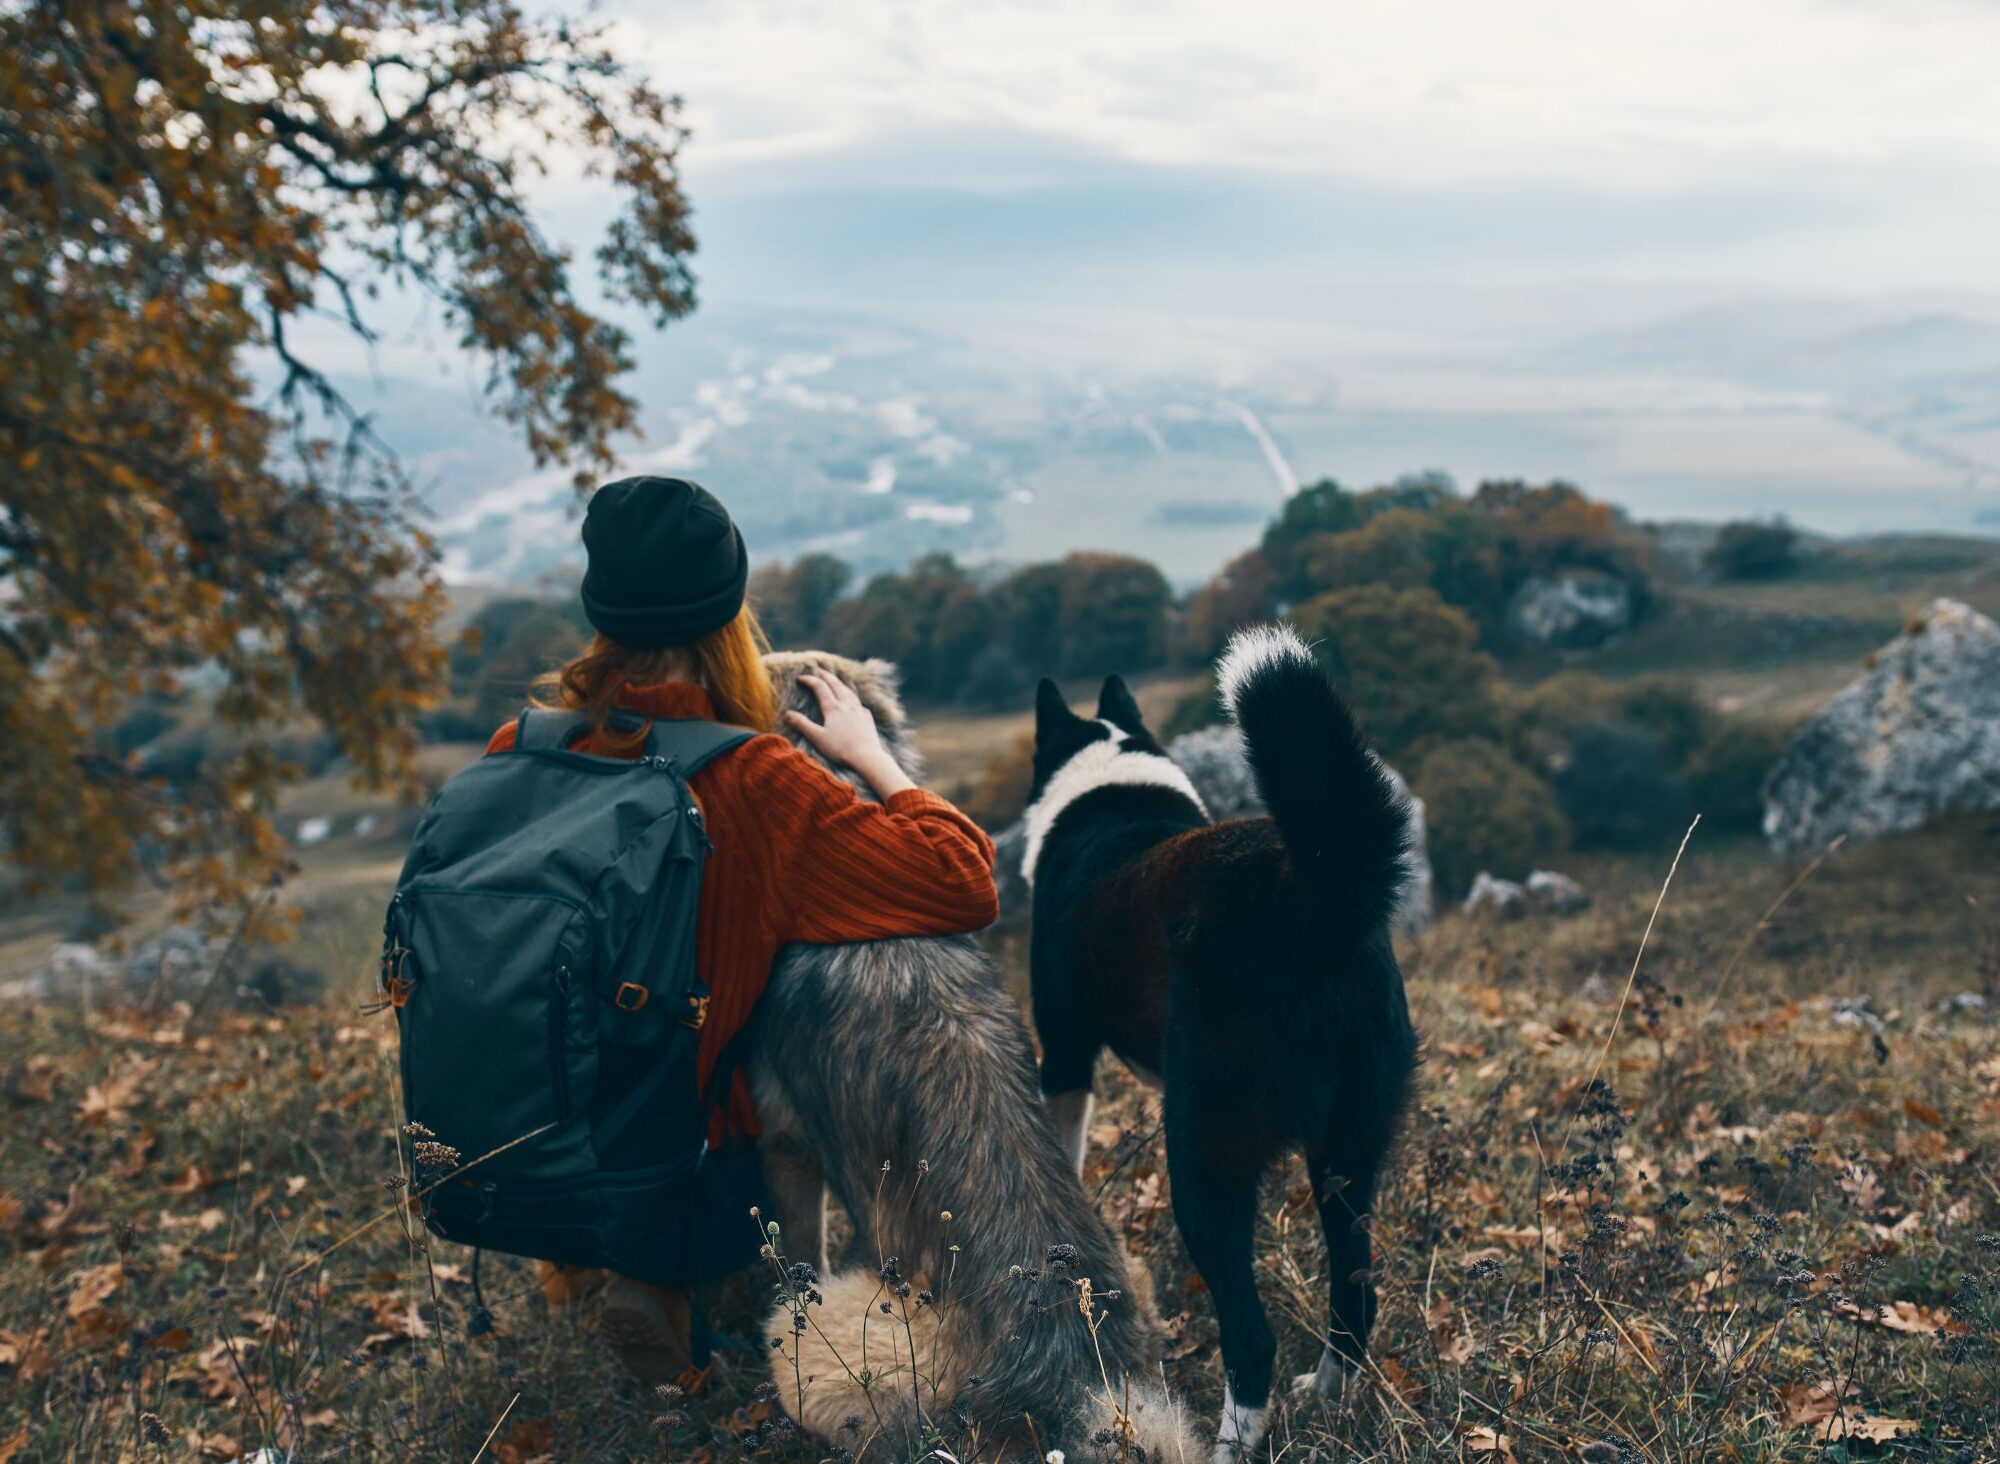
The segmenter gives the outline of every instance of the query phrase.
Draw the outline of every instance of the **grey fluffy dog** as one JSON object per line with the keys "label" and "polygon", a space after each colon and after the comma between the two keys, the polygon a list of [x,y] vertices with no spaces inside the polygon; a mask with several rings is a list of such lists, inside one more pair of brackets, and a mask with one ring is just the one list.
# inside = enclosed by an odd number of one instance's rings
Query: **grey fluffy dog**
{"label": "grey fluffy dog", "polygon": [[[961,937],[896,939],[836,946],[792,946],[781,954],[753,1025],[748,1069],[764,1135],[767,1175],[783,1226],[773,1248],[794,1263],[769,1326],[771,1376],[783,1404],[808,1431],[855,1449],[876,1433],[912,1435],[924,1427],[969,1427],[983,1455],[1027,1445],[1164,1463],[1202,1454],[1158,1382],[1157,1326],[1120,1245],[1086,1196],[1042,1105],[1026,1024],[975,940]],[[811,652],[768,657],[782,706],[817,715],[815,698],[797,680],[808,669],[837,676],[860,693],[893,757],[914,775],[918,764],[891,665]],[[826,1275],[824,1216],[830,1190],[856,1231],[848,1268]]]}

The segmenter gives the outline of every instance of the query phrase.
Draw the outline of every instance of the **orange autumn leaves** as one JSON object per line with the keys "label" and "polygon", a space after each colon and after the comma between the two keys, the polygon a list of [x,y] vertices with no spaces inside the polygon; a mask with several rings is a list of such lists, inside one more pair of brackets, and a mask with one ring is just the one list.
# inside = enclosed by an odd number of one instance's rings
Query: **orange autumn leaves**
{"label": "orange autumn leaves", "polygon": [[[443,677],[434,555],[394,456],[301,339],[305,319],[325,319],[368,343],[384,275],[423,296],[537,461],[601,472],[636,406],[618,385],[632,363],[626,333],[582,304],[565,252],[542,235],[521,186],[543,152],[562,151],[599,172],[623,206],[596,257],[605,290],[663,322],[692,308],[688,211],[679,189],[677,104],[642,81],[588,25],[531,23],[510,0],[274,0],[249,22],[219,0],[169,6],[35,5],[0,11],[0,111],[15,121],[0,138],[0,465],[6,484],[0,524],[0,822],[13,831],[4,853],[42,887],[70,883],[101,899],[142,875],[168,885],[186,912],[237,900],[283,877],[289,857],[270,816],[295,767],[300,727],[318,723],[360,780],[414,792],[415,725]],[[151,726],[203,732],[199,764],[162,771],[139,754]],[[399,86],[368,85],[383,55],[392,55]]]}

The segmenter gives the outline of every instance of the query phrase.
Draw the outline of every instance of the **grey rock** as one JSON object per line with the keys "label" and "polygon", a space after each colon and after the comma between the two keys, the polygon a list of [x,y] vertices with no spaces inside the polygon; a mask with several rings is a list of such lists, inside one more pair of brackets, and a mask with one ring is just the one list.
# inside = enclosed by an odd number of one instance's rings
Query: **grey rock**
{"label": "grey rock", "polygon": [[1217,725],[1177,737],[1166,749],[1168,755],[1189,777],[1214,820],[1264,816],[1265,810],[1248,763],[1241,732],[1233,725]]}
{"label": "grey rock", "polygon": [[1530,874],[1525,883],[1526,895],[1536,906],[1558,916],[1566,916],[1578,913],[1588,908],[1591,902],[1589,892],[1573,878],[1555,871],[1537,870]]}
{"label": "grey rock", "polygon": [[1857,1026],[1879,1035],[1887,1029],[1883,1016],[1874,1010],[1871,996],[1864,993],[1855,996],[1836,998],[1831,1005],[1831,1023],[1838,1025]]}
{"label": "grey rock", "polygon": [[1839,835],[1857,841],[1914,828],[1940,812],[2000,809],[2000,625],[1960,602],[1939,598],[1915,625],[1880,649],[1868,671],[1833,697],[1791,743],[1773,770],[1765,788],[1764,835],[1775,853],[1792,860],[1819,853]]}
{"label": "grey rock", "polygon": [[1636,601],[1631,585],[1619,577],[1595,570],[1576,569],[1527,579],[1517,591],[1509,607],[1510,621],[1520,633],[1539,643],[1560,649],[1587,649],[1597,647],[1630,629],[1636,617]]}
{"label": "grey rock", "polygon": [[1024,923],[1029,916],[1031,891],[1022,870],[1027,841],[1025,820],[1019,820],[993,836],[995,847],[994,877],[999,901],[1000,914],[998,924],[1003,927]]}
{"label": "grey rock", "polygon": [[1527,909],[1527,893],[1520,883],[1496,877],[1482,870],[1476,877],[1461,907],[1462,913],[1469,916],[1489,911],[1504,919],[1519,918]]}
{"label": "grey rock", "polygon": [[[187,927],[174,927],[135,943],[119,956],[85,943],[56,944],[45,964],[25,977],[0,987],[0,998],[49,1000],[86,1006],[104,998],[156,1004],[196,998],[205,990],[228,949],[228,942]],[[224,990],[218,995],[239,1006],[261,1008],[318,1000],[326,987],[323,973],[280,956],[249,949],[238,952]]]}

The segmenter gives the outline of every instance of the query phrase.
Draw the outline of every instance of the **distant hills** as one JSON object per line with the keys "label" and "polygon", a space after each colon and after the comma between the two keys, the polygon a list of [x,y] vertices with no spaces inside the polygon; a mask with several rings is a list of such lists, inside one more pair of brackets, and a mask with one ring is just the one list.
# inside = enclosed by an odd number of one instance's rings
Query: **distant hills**
{"label": "distant hills", "polygon": [[[1967,309],[1749,300],[1598,331],[1486,329],[1450,341],[1341,336],[1324,350],[1301,344],[1297,322],[1206,322],[1178,337],[1170,321],[1144,340],[1109,327],[1042,329],[1029,320],[914,323],[806,312],[714,312],[642,343],[636,390],[647,436],[627,454],[630,471],[689,472],[724,493],[762,560],[827,549],[865,572],[901,566],[927,550],[1020,562],[1083,547],[1110,547],[1152,559],[1183,586],[1205,578],[1251,539],[1297,482],[1329,473],[1358,486],[1417,470],[1442,469],[1467,485],[1485,477],[1568,478],[1644,517],[1712,519],[1779,512],[1820,531],[2000,532],[2000,321]],[[507,433],[482,418],[471,386],[414,373],[361,384],[358,393],[417,472],[455,581],[520,586],[569,569],[574,496],[564,474],[529,470]]]}

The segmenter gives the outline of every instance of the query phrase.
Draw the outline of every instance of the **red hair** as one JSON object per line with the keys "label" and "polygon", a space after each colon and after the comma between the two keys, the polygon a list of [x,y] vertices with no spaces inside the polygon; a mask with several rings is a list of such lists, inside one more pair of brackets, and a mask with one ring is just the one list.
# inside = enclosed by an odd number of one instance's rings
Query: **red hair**
{"label": "red hair", "polygon": [[605,725],[626,689],[677,679],[695,679],[709,691],[719,721],[761,732],[776,730],[778,711],[769,673],[762,662],[769,644],[753,611],[747,604],[727,625],[688,645],[656,649],[637,649],[621,645],[598,633],[579,655],[533,683],[535,706],[590,713],[597,741],[609,751],[627,751],[643,742],[647,731],[619,734]]}

